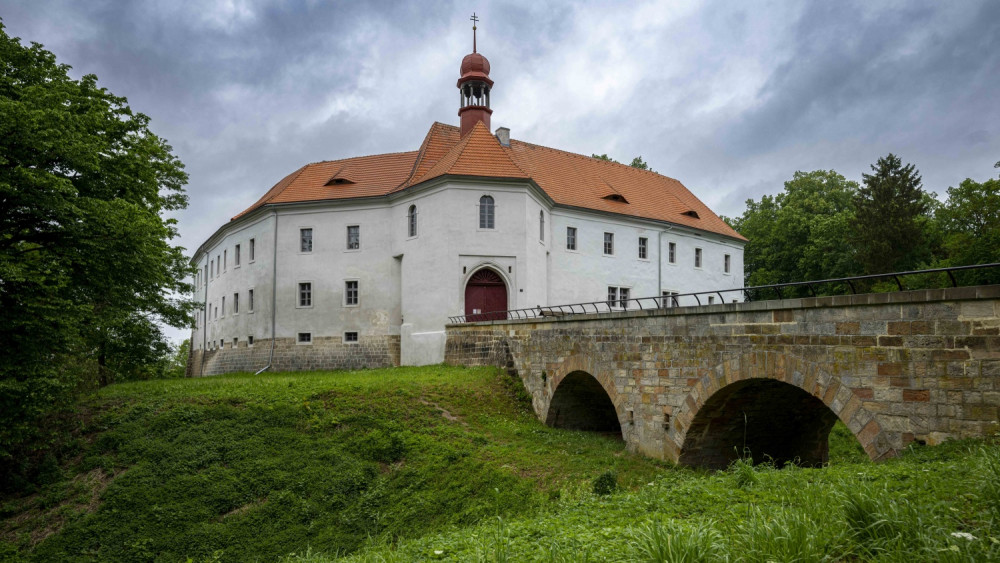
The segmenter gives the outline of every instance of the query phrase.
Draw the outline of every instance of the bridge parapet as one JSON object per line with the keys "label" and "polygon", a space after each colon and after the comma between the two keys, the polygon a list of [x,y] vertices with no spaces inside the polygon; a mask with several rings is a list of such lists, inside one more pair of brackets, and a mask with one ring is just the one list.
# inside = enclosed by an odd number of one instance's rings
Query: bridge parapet
{"label": "bridge parapet", "polygon": [[[996,432],[1000,405],[1000,285],[954,288],[753,302],[452,325],[447,328],[446,362],[467,365],[498,365],[516,370],[532,397],[535,412],[543,421],[574,421],[586,416],[594,401],[567,401],[557,397],[581,387],[579,373],[589,374],[604,390],[613,407],[630,451],[694,465],[722,467],[746,449],[754,456],[816,464],[826,460],[826,438],[838,418],[850,428],[872,460],[892,456],[915,439],[932,444],[948,439],[988,435]],[[575,384],[559,388],[570,375]]]}

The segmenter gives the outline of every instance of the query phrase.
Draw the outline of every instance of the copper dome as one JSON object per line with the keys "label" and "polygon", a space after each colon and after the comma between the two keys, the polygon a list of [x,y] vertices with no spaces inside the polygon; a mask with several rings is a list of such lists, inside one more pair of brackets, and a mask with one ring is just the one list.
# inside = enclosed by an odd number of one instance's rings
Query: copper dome
{"label": "copper dome", "polygon": [[460,74],[463,76],[468,73],[480,73],[488,76],[490,69],[489,61],[482,55],[478,53],[471,53],[464,57],[461,65]]}

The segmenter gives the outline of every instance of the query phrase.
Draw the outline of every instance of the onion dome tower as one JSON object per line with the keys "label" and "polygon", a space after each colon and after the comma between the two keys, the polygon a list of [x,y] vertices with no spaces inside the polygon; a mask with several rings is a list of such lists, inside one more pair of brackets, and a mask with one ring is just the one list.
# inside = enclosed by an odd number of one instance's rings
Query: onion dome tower
{"label": "onion dome tower", "polygon": [[476,28],[477,17],[474,13],[471,19],[474,23],[473,28],[473,52],[463,58],[460,71],[461,75],[457,82],[457,86],[460,91],[460,107],[459,111],[461,136],[463,137],[473,129],[477,122],[482,121],[488,130],[490,129],[490,117],[492,113],[490,107],[490,91],[494,83],[489,77],[490,64],[488,60],[476,51]]}

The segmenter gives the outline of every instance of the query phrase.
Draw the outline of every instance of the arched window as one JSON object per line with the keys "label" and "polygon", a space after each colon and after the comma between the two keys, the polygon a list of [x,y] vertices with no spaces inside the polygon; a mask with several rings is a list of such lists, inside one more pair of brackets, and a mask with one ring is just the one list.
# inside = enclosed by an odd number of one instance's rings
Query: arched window
{"label": "arched window", "polygon": [[539,216],[539,230],[540,228],[539,237],[542,242],[545,240],[545,224],[544,211],[540,209]]}
{"label": "arched window", "polygon": [[407,217],[408,221],[408,237],[415,237],[417,234],[417,210],[415,205],[411,205],[409,208]]}
{"label": "arched window", "polygon": [[479,229],[491,229],[495,228],[495,209],[494,200],[491,196],[485,195],[480,198],[479,209]]}

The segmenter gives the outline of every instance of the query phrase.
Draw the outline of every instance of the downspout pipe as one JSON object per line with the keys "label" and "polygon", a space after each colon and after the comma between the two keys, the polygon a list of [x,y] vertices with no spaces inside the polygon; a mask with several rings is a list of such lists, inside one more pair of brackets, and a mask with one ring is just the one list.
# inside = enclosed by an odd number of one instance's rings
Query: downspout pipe
{"label": "downspout pipe", "polygon": [[275,344],[276,308],[276,295],[277,291],[276,280],[278,225],[278,219],[277,210],[273,210],[274,224],[273,248],[272,265],[272,294],[271,343],[268,362],[266,366],[254,373],[258,375],[268,370],[272,367]]}
{"label": "downspout pipe", "polygon": [[[662,286],[662,256],[664,251],[662,245],[662,235],[673,230],[673,226],[669,226],[664,230],[658,231],[658,259],[657,282],[656,296],[662,296],[663,287]],[[661,299],[660,306],[662,307],[663,304]]]}

